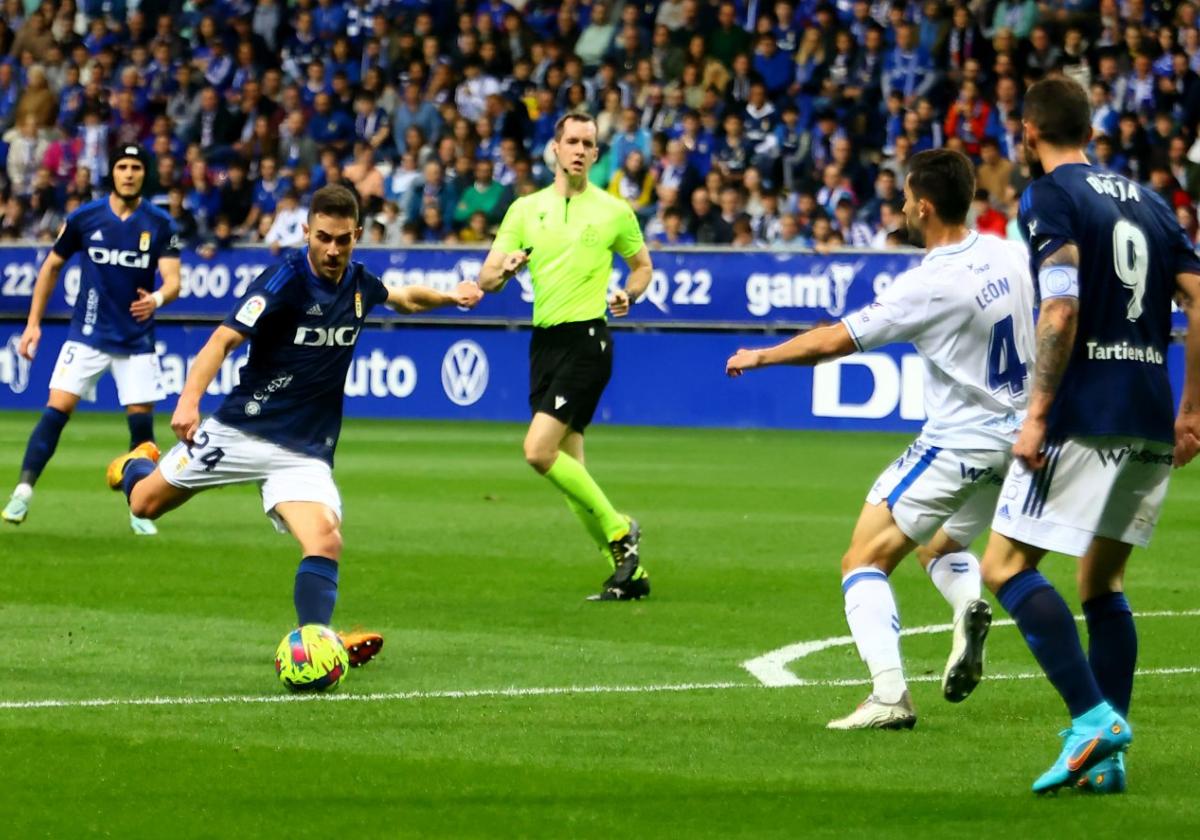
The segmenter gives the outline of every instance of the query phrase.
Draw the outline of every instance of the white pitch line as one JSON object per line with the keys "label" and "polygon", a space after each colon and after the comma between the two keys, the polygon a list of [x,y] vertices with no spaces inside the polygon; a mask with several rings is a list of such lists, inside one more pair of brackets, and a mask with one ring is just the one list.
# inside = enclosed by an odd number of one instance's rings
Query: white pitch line
{"label": "white pitch line", "polygon": [[[830,648],[848,646],[854,644],[852,636],[840,636],[796,643],[782,647],[741,663],[743,667],[766,687],[777,687],[804,685],[810,682],[794,675],[787,666],[792,662]],[[923,635],[951,631],[953,624],[937,624],[901,629],[901,636]],[[1200,609],[1179,611],[1151,611],[1134,613],[1136,618],[1191,617],[1200,616]],[[1012,619],[998,619],[991,624],[993,628],[1015,625]],[[1077,621],[1084,621],[1083,616],[1076,616]]]}
{"label": "white pitch line", "polygon": [[[358,702],[369,703],[448,699],[531,697],[602,694],[674,693],[739,689],[759,690],[786,687],[747,682],[708,682],[652,685],[544,687],[406,692],[366,694],[289,694],[249,696],[114,698],[71,700],[55,699],[23,701],[0,701],[0,710],[35,710],[40,709],[233,705]],[[787,686],[805,688],[866,686],[872,684],[868,678],[806,680]],[[1200,666],[1141,670],[1136,672],[1139,677],[1187,675],[1200,674]],[[1044,678],[1040,671],[1011,674],[987,674],[984,681],[1030,680]],[[909,678],[909,682],[938,682],[941,678],[933,674]]]}

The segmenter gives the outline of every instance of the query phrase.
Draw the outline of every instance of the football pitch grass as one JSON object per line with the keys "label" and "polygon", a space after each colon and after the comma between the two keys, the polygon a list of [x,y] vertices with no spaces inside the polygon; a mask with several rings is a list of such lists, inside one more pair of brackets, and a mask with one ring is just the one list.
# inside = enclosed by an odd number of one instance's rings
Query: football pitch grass
{"label": "football pitch grass", "polygon": [[[160,521],[156,539],[131,535],[121,497],[103,486],[104,466],[127,442],[120,416],[83,414],[71,421],[24,525],[0,529],[0,779],[1,835],[12,837],[768,836],[989,837],[1194,836],[1200,824],[1200,643],[1197,548],[1200,543],[1200,465],[1176,473],[1155,544],[1133,560],[1128,596],[1143,618],[1127,795],[1100,799],[1068,793],[1039,801],[1028,785],[1056,756],[1066,712],[1044,679],[995,679],[1033,674],[1037,667],[1012,626],[992,630],[985,682],[963,705],[945,704],[937,686],[950,636],[936,631],[904,637],[903,651],[920,720],[914,732],[827,732],[825,721],[848,712],[868,692],[854,647],[835,643],[789,664],[802,686],[764,688],[741,663],[788,645],[846,635],[837,567],[863,496],[877,473],[908,441],[904,436],[597,427],[588,435],[591,469],[618,505],[639,516],[654,595],[639,603],[587,603],[607,571],[557,493],[523,464],[516,425],[350,421],[343,432],[336,469],[347,518],[337,626],[380,629],[387,642],[377,661],[352,673],[337,696],[294,702],[273,677],[272,652],[295,618],[290,597],[298,550],[268,525],[253,487],[208,491]],[[893,577],[903,621],[909,629],[947,622],[946,605],[911,557]],[[0,455],[6,494],[36,415],[0,415]],[[1073,561],[1052,555],[1043,567],[1073,603]]]}

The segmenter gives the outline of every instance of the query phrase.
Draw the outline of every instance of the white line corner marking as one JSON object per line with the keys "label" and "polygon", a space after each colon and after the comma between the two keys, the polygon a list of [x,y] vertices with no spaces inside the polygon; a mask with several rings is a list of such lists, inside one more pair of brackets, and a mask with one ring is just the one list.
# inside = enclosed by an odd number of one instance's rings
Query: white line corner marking
{"label": "white line corner marking", "polygon": [[[743,662],[742,666],[765,687],[781,687],[830,684],[830,680],[808,680],[798,677],[787,668],[790,663],[828,649],[852,645],[855,641],[849,635],[795,643],[777,649]],[[901,636],[924,635],[951,631],[952,624],[938,624],[902,629]],[[1185,617],[1200,616],[1200,610],[1158,611],[1134,613],[1136,618]],[[1013,626],[1014,622],[1010,618],[993,621],[992,627]],[[1082,617],[1076,616],[1077,621],[1082,621]]]}

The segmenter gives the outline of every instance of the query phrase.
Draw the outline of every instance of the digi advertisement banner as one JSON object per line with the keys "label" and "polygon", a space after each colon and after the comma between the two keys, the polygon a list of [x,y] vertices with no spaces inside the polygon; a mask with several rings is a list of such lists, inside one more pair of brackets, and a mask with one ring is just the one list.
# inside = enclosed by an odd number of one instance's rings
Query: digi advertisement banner
{"label": "digi advertisement banner", "polygon": [[[859,354],[814,368],[772,368],[729,380],[724,373],[724,361],[739,347],[765,346],[781,339],[753,333],[717,332],[644,332],[614,331],[614,375],[597,412],[597,421],[634,425],[866,430],[916,432],[923,419],[923,365],[910,346]],[[526,422],[530,416],[527,404],[529,331],[465,326],[459,328],[416,326],[368,329],[361,333],[345,385],[346,416]],[[39,353],[32,364],[16,355],[19,323],[0,324],[0,409],[39,409],[44,405],[52,369],[68,330],[65,324],[47,324]],[[189,364],[212,332],[212,326],[166,325],[157,329],[158,349],[168,397],[160,410],[169,413],[184,382]],[[225,364],[211,386],[202,408],[211,412],[236,383],[247,352],[241,348]],[[112,380],[106,376],[99,387],[97,402],[83,408],[119,409]],[[1169,359],[1176,394],[1182,382],[1182,346],[1173,345]]]}

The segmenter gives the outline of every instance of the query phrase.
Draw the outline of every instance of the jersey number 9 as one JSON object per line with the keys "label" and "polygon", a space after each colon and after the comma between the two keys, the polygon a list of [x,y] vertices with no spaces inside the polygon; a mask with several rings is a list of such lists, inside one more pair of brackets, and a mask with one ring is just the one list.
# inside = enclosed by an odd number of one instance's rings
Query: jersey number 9
{"label": "jersey number 9", "polygon": [[1122,284],[1131,292],[1132,296],[1127,308],[1127,320],[1136,321],[1143,312],[1143,301],[1149,265],[1149,249],[1146,237],[1141,228],[1125,219],[1119,219],[1113,227],[1113,250],[1115,271]]}

